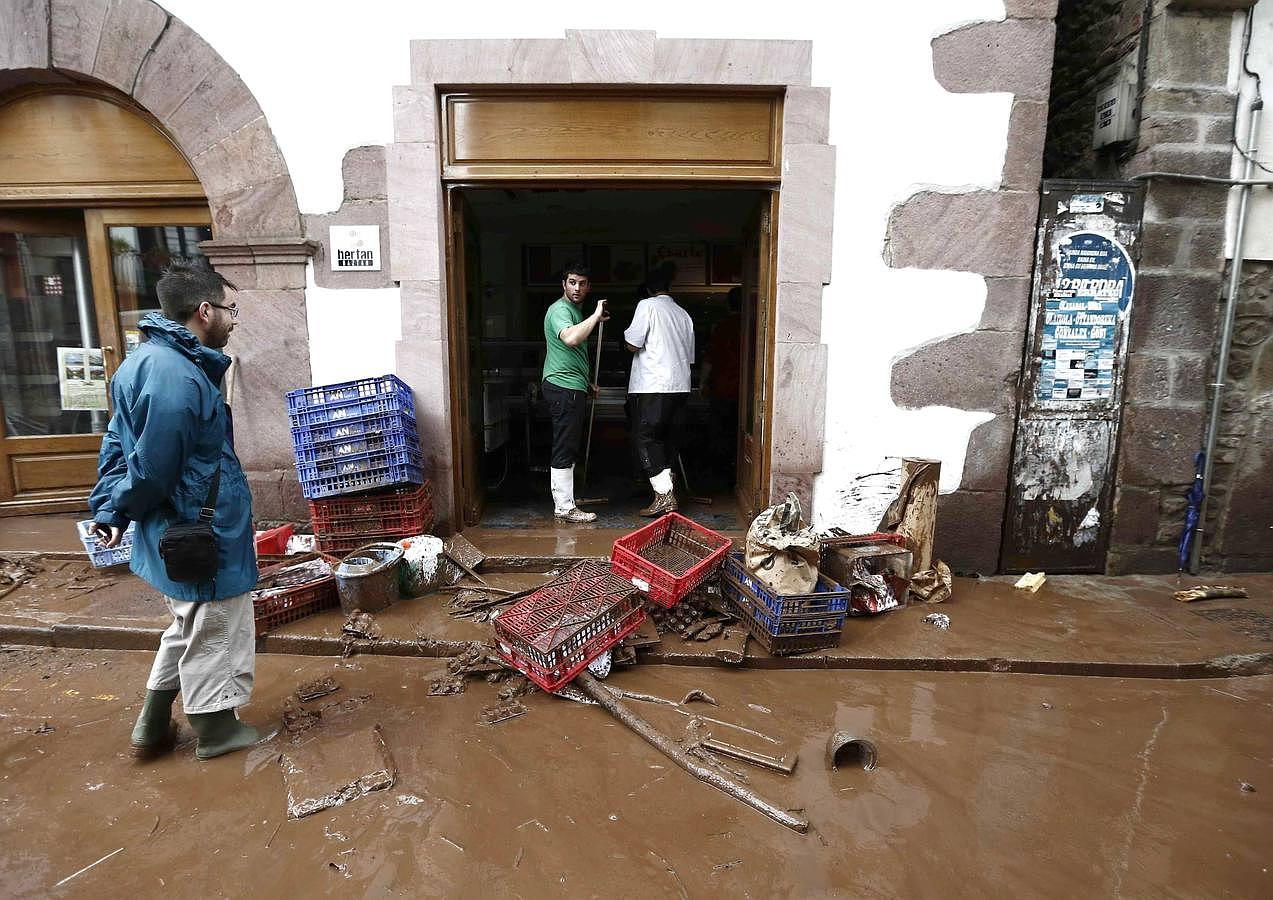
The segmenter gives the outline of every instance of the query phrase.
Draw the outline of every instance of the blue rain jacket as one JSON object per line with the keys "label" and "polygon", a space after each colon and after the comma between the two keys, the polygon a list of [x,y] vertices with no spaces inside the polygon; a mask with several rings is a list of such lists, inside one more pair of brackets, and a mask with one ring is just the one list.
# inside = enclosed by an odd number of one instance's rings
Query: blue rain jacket
{"label": "blue rain jacket", "polygon": [[[187,601],[221,600],[250,590],[258,582],[250,491],[228,433],[228,412],[220,387],[232,359],[218,350],[203,346],[189,329],[156,313],[149,313],[138,324],[149,338],[128,356],[113,377],[110,387],[114,411],[99,453],[98,482],[88,501],[95,522],[122,527],[136,521],[130,569],[166,596]],[[218,464],[221,472],[213,526],[219,542],[220,567],[214,579],[201,584],[169,581],[157,547],[169,524],[196,522]]]}

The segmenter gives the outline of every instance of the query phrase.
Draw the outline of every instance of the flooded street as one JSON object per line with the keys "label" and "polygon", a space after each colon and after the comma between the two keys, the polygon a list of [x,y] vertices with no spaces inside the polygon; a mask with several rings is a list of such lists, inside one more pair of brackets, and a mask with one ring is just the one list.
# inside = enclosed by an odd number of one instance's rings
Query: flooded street
{"label": "flooded street", "polygon": [[[255,698],[242,717],[255,725],[280,724],[286,699],[300,684],[331,676],[340,690],[299,705],[322,711],[316,725],[245,753],[200,763],[183,717],[179,750],[153,763],[135,763],[125,751],[151,654],[147,653],[12,649],[0,654],[0,803],[4,844],[0,875],[6,896],[176,895],[513,896],[865,896],[943,896],[1268,896],[1273,889],[1273,744],[1273,676],[1187,681],[996,674],[814,671],[755,672],[650,665],[613,672],[606,685],[677,700],[699,687],[720,703],[674,707],[628,699],[624,703],[669,736],[683,738],[692,715],[707,717],[712,737],[771,755],[799,756],[791,777],[743,765],[753,790],[783,808],[802,811],[812,825],[808,835],[794,834],[686,774],[601,709],[535,693],[522,698],[529,712],[490,726],[478,722],[500,688],[472,679],[462,695],[429,697],[429,682],[445,674],[446,660],[260,656]],[[396,773],[392,785],[300,819],[287,819],[288,785],[279,758],[353,783],[380,764],[369,735],[377,724]],[[828,770],[823,758],[827,736],[839,729],[873,740],[880,751],[878,768]]]}

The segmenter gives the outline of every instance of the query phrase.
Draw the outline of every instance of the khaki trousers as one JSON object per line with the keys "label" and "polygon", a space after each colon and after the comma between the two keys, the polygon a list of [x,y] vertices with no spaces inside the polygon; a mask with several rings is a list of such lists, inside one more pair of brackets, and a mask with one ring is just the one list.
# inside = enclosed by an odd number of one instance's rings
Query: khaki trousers
{"label": "khaki trousers", "polygon": [[241,707],[249,701],[253,685],[255,661],[255,634],[253,608],[249,592],[221,600],[194,602],[165,598],[174,620],[162,636],[147,684],[149,690],[180,690],[185,714],[203,714]]}

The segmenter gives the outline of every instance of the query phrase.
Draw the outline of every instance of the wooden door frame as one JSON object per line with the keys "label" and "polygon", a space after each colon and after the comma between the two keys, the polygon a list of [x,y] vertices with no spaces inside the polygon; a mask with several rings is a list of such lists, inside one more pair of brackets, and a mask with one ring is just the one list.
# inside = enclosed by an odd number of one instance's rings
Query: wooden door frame
{"label": "wooden door frame", "polygon": [[765,436],[760,449],[759,480],[763,508],[765,486],[770,483],[772,452],[774,369],[776,349],[778,213],[781,184],[776,182],[707,181],[645,175],[639,178],[617,179],[566,179],[549,181],[521,179],[443,182],[443,224],[445,239],[444,289],[447,321],[447,365],[451,376],[448,388],[452,448],[453,524],[457,532],[468,526],[464,516],[467,503],[464,466],[476,466],[476,451],[472,460],[465,457],[463,436],[471,415],[466,392],[460,390],[459,379],[468,376],[463,351],[457,343],[464,333],[458,318],[465,314],[463,298],[456,295],[463,284],[463,235],[456,243],[456,224],[451,199],[452,193],[467,190],[494,190],[532,187],[541,190],[674,190],[723,191],[742,190],[768,193],[770,206],[769,258],[766,279],[769,296],[766,324],[763,404],[761,414]]}

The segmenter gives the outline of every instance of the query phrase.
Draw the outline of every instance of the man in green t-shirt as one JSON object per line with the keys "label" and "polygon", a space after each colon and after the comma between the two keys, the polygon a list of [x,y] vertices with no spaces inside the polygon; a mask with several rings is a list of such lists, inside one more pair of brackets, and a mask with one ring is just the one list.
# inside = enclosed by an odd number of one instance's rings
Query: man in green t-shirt
{"label": "man in green t-shirt", "polygon": [[582,307],[590,288],[587,268],[581,263],[571,263],[563,269],[563,296],[549,307],[544,320],[546,352],[543,370],[542,393],[549,406],[553,431],[553,440],[550,466],[551,488],[556,519],[572,523],[586,523],[596,520],[596,515],[576,508],[574,496],[574,468],[579,456],[588,395],[597,393],[592,379],[586,344],[598,323],[609,318],[605,299],[598,300],[593,315],[583,318]]}

